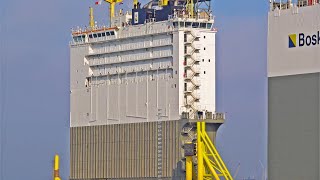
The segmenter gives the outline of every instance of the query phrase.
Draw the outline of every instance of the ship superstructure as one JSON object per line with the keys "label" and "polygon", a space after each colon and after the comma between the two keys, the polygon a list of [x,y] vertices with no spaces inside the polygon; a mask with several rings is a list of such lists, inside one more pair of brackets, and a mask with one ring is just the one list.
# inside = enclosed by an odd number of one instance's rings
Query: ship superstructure
{"label": "ship superstructure", "polygon": [[72,40],[70,44],[71,62],[71,123],[71,170],[70,179],[78,180],[91,179],[150,179],[154,178],[171,179],[185,179],[185,164],[183,144],[196,141],[196,122],[200,120],[209,123],[203,131],[208,130],[209,137],[214,141],[217,129],[224,121],[224,115],[215,113],[216,107],[215,88],[215,35],[214,20],[210,8],[210,1],[152,1],[143,6],[138,2],[134,0],[134,7],[131,12],[125,12],[121,10],[111,16],[111,27],[103,27],[93,24],[92,9],[90,28],[76,28],[72,30]]}
{"label": "ship superstructure", "polygon": [[215,111],[215,31],[213,27],[213,17],[207,16],[203,18],[199,15],[199,19],[189,18],[178,11],[168,15],[168,19],[164,21],[157,21],[153,19],[144,19],[145,23],[134,25],[128,25],[132,20],[130,13],[121,14],[113,21],[114,27],[109,28],[97,27],[93,30],[78,30],[73,32],[73,40],[71,44],[71,126],[112,124],[153,121],[157,120],[158,111],[162,112],[162,120],[178,120],[183,112],[189,112],[190,116],[194,116],[196,111]]}
{"label": "ship superstructure", "polygon": [[289,1],[271,1],[268,26],[268,114],[268,179],[277,180],[283,180],[288,179],[292,180],[305,179],[316,180],[320,179],[319,155],[320,143],[319,136],[320,128],[319,124],[320,92],[319,88],[320,76],[320,20],[320,6],[319,1],[313,0],[305,0]]}

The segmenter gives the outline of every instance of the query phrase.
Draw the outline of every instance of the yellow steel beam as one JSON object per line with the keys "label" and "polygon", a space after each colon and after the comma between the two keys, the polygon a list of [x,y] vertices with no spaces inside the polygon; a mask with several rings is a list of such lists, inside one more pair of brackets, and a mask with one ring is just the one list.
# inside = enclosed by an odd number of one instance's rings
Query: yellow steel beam
{"label": "yellow steel beam", "polygon": [[[220,180],[220,178],[213,167],[209,165],[208,166],[208,167],[210,171],[213,175],[216,180]],[[207,164],[210,164],[209,159],[206,155],[204,155],[204,159]]]}
{"label": "yellow steel beam", "polygon": [[219,167],[222,171],[222,173],[225,175],[223,176],[228,176],[229,178],[232,177],[228,170],[227,169],[226,165],[225,164],[222,159],[218,153],[218,152],[213,144],[210,140],[209,135],[208,137],[207,133],[202,134],[204,135],[204,139],[207,144],[208,142],[208,147],[209,147],[211,148],[207,148],[212,152],[210,153],[214,156],[213,157],[217,163]]}
{"label": "yellow steel beam", "polygon": [[197,174],[198,180],[203,180],[204,171],[203,154],[202,146],[201,135],[201,122],[197,122],[197,152],[198,168],[198,172]]}
{"label": "yellow steel beam", "polygon": [[[226,180],[233,180],[233,179],[228,170],[226,166],[215,147],[211,141],[211,140],[206,132],[206,126],[205,122],[197,122],[197,148],[198,170],[198,175],[197,173],[198,180],[210,179],[213,178],[216,180],[220,180],[220,177],[222,177]],[[210,175],[206,174],[204,172],[211,173]]]}
{"label": "yellow steel beam", "polygon": [[115,5],[118,3],[120,3],[124,0],[105,0],[105,2],[109,3],[109,12],[110,24],[112,19],[114,16],[115,18]]}
{"label": "yellow steel beam", "polygon": [[186,159],[186,180],[192,180],[193,175],[193,171],[192,168],[193,170],[193,165],[192,160],[193,162],[192,156],[187,156]]}

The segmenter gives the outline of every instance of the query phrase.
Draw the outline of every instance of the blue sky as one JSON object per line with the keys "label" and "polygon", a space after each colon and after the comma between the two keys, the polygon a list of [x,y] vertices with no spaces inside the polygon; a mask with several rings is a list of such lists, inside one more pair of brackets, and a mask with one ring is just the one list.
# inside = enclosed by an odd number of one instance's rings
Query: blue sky
{"label": "blue sky", "polygon": [[[73,0],[65,1],[59,0],[53,1],[31,0],[27,1],[19,0],[12,1],[2,0],[0,4],[0,31],[1,35],[0,44],[1,76],[0,92],[6,96],[0,98],[1,108],[4,112],[0,130],[4,140],[0,142],[3,155],[3,173],[0,179],[9,180],[31,179],[36,180],[51,179],[52,158],[55,153],[60,153],[62,162],[61,173],[63,179],[68,179],[69,135],[69,56],[68,44],[70,39],[70,28],[80,25],[86,25],[88,18],[88,7],[94,4],[94,0],[82,1]],[[267,100],[266,55],[267,20],[268,2],[263,0],[229,1],[217,0],[213,2],[216,19],[216,26],[219,31],[217,37],[217,72],[218,80],[217,84],[218,106],[219,111],[227,112],[227,121],[219,130],[217,147],[233,173],[237,163],[241,163],[239,177],[245,177],[254,175],[260,178],[261,172],[260,160],[266,165]],[[105,5],[97,8],[97,19],[102,21],[108,18],[102,15],[107,8]],[[124,4],[130,5],[131,1]]]}

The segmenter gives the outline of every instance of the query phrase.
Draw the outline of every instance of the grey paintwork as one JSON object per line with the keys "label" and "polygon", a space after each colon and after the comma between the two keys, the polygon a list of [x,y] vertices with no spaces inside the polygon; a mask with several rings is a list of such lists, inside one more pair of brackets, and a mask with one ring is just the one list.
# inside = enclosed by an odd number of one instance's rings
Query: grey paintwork
{"label": "grey paintwork", "polygon": [[313,180],[319,180],[319,111],[319,92],[319,84],[320,78],[319,73],[314,73],[310,74],[296,75],[269,78],[269,99],[268,112],[269,116],[268,127],[268,179],[275,180],[300,180],[304,179]]}

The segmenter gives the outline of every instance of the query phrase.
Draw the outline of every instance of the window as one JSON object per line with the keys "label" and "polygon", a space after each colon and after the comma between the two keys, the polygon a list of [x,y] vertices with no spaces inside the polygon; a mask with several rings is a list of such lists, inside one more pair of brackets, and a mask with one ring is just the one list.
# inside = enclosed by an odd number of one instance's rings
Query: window
{"label": "window", "polygon": [[204,49],[205,50],[206,50],[205,46]]}
{"label": "window", "polygon": [[100,33],[96,34],[99,36],[97,37],[102,37],[102,34]]}
{"label": "window", "polygon": [[89,38],[93,38],[93,35],[91,34],[89,34]]}
{"label": "window", "polygon": [[97,34],[93,34],[93,37],[96,38],[97,38]]}
{"label": "window", "polygon": [[178,22],[173,22],[173,26],[176,28],[178,26]]}
{"label": "window", "polygon": [[105,37],[106,36],[105,31],[103,34],[102,32],[102,37]]}
{"label": "window", "polygon": [[111,31],[110,33],[111,35],[115,35],[114,31]]}
{"label": "window", "polygon": [[176,84],[174,86],[176,89]]}
{"label": "window", "polygon": [[195,22],[192,24],[192,28],[198,28],[199,27],[199,23]]}
{"label": "window", "polygon": [[184,53],[187,54],[187,46],[184,46]]}
{"label": "window", "polygon": [[206,26],[206,23],[200,23],[200,28],[204,28],[205,30]]}
{"label": "window", "polygon": [[109,36],[110,36],[110,32],[106,32],[106,35]]}
{"label": "window", "polygon": [[206,74],[206,71],[204,71],[204,74]]}
{"label": "window", "polygon": [[187,27],[191,27],[192,23],[190,22],[186,22],[185,25]]}
{"label": "window", "polygon": [[210,62],[210,59],[207,61]]}
{"label": "window", "polygon": [[187,34],[184,34],[184,42],[187,42]]}
{"label": "window", "polygon": [[204,36],[204,40],[206,37],[207,36]]}
{"label": "window", "polygon": [[187,83],[184,83],[184,91],[187,91]]}
{"label": "window", "polygon": [[211,29],[212,23],[207,23],[207,29]]}
{"label": "window", "polygon": [[180,22],[180,27],[184,27],[185,25],[185,23],[184,22]]}
{"label": "window", "polygon": [[202,62],[204,62],[204,59],[202,59]]}

